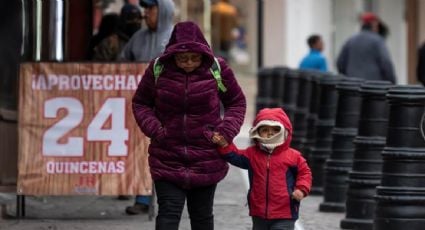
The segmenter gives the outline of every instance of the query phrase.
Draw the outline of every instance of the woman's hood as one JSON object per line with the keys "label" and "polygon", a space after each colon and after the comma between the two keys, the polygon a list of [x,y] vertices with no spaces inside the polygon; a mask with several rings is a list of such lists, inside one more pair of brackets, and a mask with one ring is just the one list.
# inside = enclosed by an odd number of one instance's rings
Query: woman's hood
{"label": "woman's hood", "polygon": [[214,57],[213,53],[210,47],[198,25],[190,21],[180,22],[175,25],[168,43],[164,52],[160,59],[162,60],[167,59],[177,53],[186,52],[193,52],[202,53],[204,57],[205,64],[209,66],[213,63]]}

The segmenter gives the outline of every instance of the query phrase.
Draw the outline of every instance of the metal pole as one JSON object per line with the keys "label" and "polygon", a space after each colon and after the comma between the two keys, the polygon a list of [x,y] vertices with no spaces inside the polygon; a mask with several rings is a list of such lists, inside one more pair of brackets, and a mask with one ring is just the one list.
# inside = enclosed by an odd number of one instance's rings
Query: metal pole
{"label": "metal pole", "polygon": [[263,65],[263,0],[258,0],[257,3],[257,29],[258,27],[257,36],[257,49],[258,53],[257,62],[258,68],[261,68]]}
{"label": "metal pole", "polygon": [[23,0],[21,0],[22,12],[22,22],[21,26],[22,30],[22,35],[21,52],[21,56],[25,56],[24,55],[27,50],[28,46],[27,40],[28,30],[28,22],[27,17],[28,7],[27,3]]}
{"label": "metal pole", "polygon": [[21,219],[25,217],[25,195],[17,195],[17,201],[16,199],[17,203],[16,212],[16,217],[17,219]]}
{"label": "metal pole", "polygon": [[64,16],[63,12],[64,8],[64,4],[63,0],[50,0],[50,18],[49,22],[50,36],[50,43],[51,45],[49,55],[49,60],[59,61],[63,61],[63,28]]}
{"label": "metal pole", "polygon": [[35,18],[34,38],[35,37],[34,41],[35,45],[35,50],[33,60],[35,61],[39,61],[41,60],[42,46],[42,1],[40,0],[36,0],[35,3],[35,15],[32,16]]}
{"label": "metal pole", "polygon": [[203,0],[204,8],[203,18],[204,30],[204,35],[208,43],[211,45],[211,1],[209,0]]}

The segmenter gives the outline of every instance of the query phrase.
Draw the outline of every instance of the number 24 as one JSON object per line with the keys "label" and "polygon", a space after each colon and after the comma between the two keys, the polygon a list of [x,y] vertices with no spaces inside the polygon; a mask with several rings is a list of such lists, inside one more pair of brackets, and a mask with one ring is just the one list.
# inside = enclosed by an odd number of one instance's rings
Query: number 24
{"label": "number 24", "polygon": [[[84,113],[84,108],[79,100],[71,97],[59,97],[45,101],[44,106],[44,116],[47,118],[56,118],[57,114],[60,109],[66,109],[69,113],[59,121],[45,131],[43,135],[42,146],[42,151],[44,156],[77,157],[83,156],[84,150],[84,137],[69,137],[66,143],[59,143],[59,139],[76,127],[81,123]],[[125,125],[125,98],[108,98],[104,103],[93,119],[87,127],[87,141],[109,141],[108,152],[108,156],[127,156],[128,150],[126,142],[129,138],[129,132]],[[111,125],[110,129],[102,129],[103,126],[108,120],[111,116]]]}

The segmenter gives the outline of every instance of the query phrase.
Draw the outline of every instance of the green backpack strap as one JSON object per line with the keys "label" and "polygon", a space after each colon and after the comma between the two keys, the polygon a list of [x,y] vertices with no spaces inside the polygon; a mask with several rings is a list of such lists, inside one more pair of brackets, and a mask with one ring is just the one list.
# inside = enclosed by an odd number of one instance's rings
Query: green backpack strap
{"label": "green backpack strap", "polygon": [[217,58],[215,56],[214,58],[214,62],[210,69],[211,72],[215,80],[216,80],[219,91],[223,92],[224,94],[227,90],[227,89],[223,83],[222,81],[221,74],[221,70],[219,62]]}
{"label": "green backpack strap", "polygon": [[154,62],[153,69],[154,76],[155,80],[155,86],[156,84],[158,79],[163,70],[163,66],[159,61],[159,57],[157,57]]}
{"label": "green backpack strap", "polygon": [[[227,89],[223,83],[222,81],[221,74],[221,70],[219,62],[217,58],[214,58],[214,62],[210,69],[211,72],[213,76],[217,83],[218,90],[224,93],[228,90]],[[155,80],[155,84],[156,84],[159,77],[163,70],[163,66],[164,67],[159,61],[159,57],[157,57],[154,62],[153,69],[154,76]]]}

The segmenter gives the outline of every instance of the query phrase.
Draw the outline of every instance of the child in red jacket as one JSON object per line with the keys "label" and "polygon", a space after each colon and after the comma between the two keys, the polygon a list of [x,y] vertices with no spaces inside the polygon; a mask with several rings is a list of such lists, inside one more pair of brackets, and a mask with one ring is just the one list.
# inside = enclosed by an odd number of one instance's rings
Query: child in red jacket
{"label": "child in red jacket", "polygon": [[297,150],[290,148],[292,132],[292,126],[290,120],[281,108],[268,108],[260,110],[255,119],[253,126],[249,133],[250,137],[256,144],[245,150],[238,150],[233,143],[229,144],[218,132],[214,135],[212,141],[220,146],[219,151],[227,161],[236,166],[248,170],[250,185],[248,197],[249,210],[253,221],[253,230],[280,229],[294,229],[295,222],[298,217],[298,212],[300,201],[310,192],[312,179],[311,171],[305,160]]}

